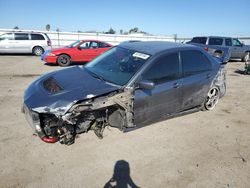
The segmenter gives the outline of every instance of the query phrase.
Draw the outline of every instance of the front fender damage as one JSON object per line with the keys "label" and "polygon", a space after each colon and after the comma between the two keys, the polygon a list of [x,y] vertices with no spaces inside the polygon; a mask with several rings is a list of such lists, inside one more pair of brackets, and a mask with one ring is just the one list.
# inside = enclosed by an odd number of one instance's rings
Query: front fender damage
{"label": "front fender damage", "polygon": [[32,110],[39,113],[41,131],[43,136],[42,140],[50,143],[58,141],[63,144],[69,145],[74,143],[75,138],[78,134],[87,132],[93,130],[99,139],[103,138],[103,132],[105,127],[109,126],[117,128],[122,131],[123,131],[127,128],[135,127],[134,123],[133,102],[133,88],[127,88],[121,91],[117,91],[104,95],[96,97],[97,96],[92,96],[85,100],[81,101],[75,101],[62,108],[51,108],[54,106],[46,107],[40,107]]}

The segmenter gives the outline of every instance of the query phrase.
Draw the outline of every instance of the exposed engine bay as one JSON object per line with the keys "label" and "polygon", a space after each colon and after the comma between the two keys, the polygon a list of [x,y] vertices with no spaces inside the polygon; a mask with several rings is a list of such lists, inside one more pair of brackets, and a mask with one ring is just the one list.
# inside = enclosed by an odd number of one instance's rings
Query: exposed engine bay
{"label": "exposed engine bay", "polygon": [[36,130],[37,134],[41,137],[42,140],[49,143],[53,143],[58,141],[63,144],[69,145],[73,143],[77,134],[84,133],[88,132],[89,130],[93,130],[98,138],[103,139],[103,134],[104,128],[108,126],[115,127],[122,131],[127,128],[134,127],[133,120],[133,96],[130,89],[124,92],[118,93],[117,92],[104,96],[96,98],[86,100],[75,104],[62,116],[53,114],[49,114],[43,113],[39,114],[40,124],[40,128]]}

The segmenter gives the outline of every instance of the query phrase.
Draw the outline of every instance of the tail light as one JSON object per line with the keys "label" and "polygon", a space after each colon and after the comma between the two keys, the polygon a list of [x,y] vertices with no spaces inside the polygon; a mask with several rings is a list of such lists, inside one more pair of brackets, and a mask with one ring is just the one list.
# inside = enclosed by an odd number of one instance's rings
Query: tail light
{"label": "tail light", "polygon": [[51,46],[51,40],[48,40],[47,43],[48,46]]}
{"label": "tail light", "polygon": [[207,51],[208,51],[208,47],[205,47],[204,50]]}

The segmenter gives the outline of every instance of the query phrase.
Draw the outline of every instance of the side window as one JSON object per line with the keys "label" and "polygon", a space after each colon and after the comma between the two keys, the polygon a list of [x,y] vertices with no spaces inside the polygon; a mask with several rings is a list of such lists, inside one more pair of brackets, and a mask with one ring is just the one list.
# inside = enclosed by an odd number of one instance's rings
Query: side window
{"label": "side window", "polygon": [[31,34],[31,40],[45,40],[44,36],[40,34]]}
{"label": "side window", "polygon": [[99,43],[99,48],[106,48],[110,47],[110,46],[104,43],[100,42]]}
{"label": "side window", "polygon": [[222,45],[223,41],[223,39],[221,38],[212,38],[212,36],[209,40],[209,43],[207,44],[212,45]]}
{"label": "side window", "polygon": [[202,52],[195,50],[186,50],[188,51],[183,51],[181,52],[182,66],[183,75],[184,77],[201,73],[206,71],[211,70],[212,66],[210,62],[206,56]]}
{"label": "side window", "polygon": [[98,48],[98,43],[96,42],[91,42],[90,44],[90,48]]}
{"label": "side window", "polygon": [[29,35],[25,33],[15,33],[15,40],[29,40]]}
{"label": "side window", "polygon": [[14,38],[13,39],[13,34],[11,33],[7,33],[5,34],[4,34],[0,36],[0,40],[13,40]]}
{"label": "side window", "polygon": [[232,40],[230,38],[226,38],[225,41],[225,45],[228,46],[232,46]]}
{"label": "side window", "polygon": [[178,79],[179,75],[179,58],[178,53],[173,53],[175,54],[166,55],[160,58],[142,75],[142,79],[145,80],[149,80],[154,82],[157,84],[173,80]]}
{"label": "side window", "polygon": [[228,38],[229,39],[225,39],[226,46],[232,46],[232,40]]}
{"label": "side window", "polygon": [[208,37],[194,37],[191,41],[191,42],[196,43],[202,44],[206,44],[207,38]]}
{"label": "side window", "polygon": [[242,45],[240,41],[237,39],[233,39],[233,46],[241,46]]}
{"label": "side window", "polygon": [[80,46],[81,49],[89,49],[90,45],[90,42],[83,42]]}

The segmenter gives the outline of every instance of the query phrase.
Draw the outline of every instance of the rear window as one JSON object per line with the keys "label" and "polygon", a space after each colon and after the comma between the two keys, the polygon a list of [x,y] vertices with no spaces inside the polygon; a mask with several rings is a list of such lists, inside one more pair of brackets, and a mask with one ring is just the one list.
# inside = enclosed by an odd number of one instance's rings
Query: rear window
{"label": "rear window", "polygon": [[15,33],[15,40],[29,40],[29,35],[25,33]]}
{"label": "rear window", "polygon": [[44,36],[40,34],[31,34],[31,40],[45,40]]}
{"label": "rear window", "polygon": [[223,39],[221,38],[210,38],[209,41],[209,43],[207,44],[212,45],[222,45],[223,41]]}
{"label": "rear window", "polygon": [[195,37],[190,41],[194,43],[206,44],[207,38],[208,37]]}
{"label": "rear window", "polygon": [[181,54],[182,64],[183,76],[189,76],[201,73],[206,71],[211,70],[212,66],[210,62],[206,56],[202,52],[195,50],[189,50],[185,51],[182,51]]}
{"label": "rear window", "polygon": [[110,46],[104,43],[100,42],[99,44],[99,48],[106,48],[110,47]]}

